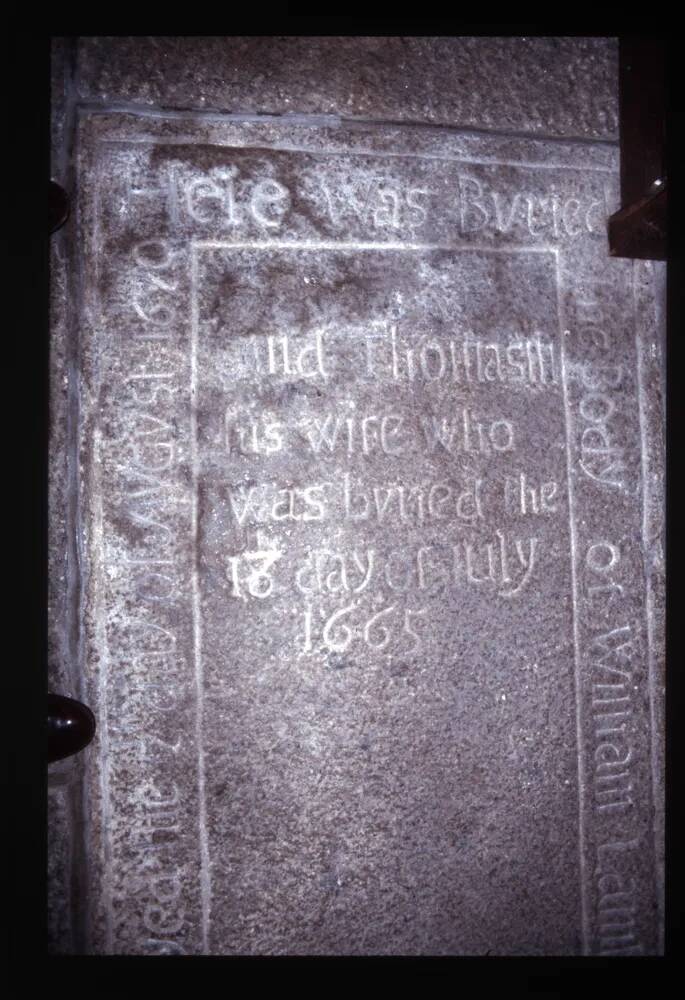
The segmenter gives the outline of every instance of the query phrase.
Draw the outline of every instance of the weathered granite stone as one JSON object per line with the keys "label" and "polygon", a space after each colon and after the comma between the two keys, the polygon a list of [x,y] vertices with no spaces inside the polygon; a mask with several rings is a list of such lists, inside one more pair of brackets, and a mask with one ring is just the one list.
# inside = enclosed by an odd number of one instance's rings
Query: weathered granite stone
{"label": "weathered granite stone", "polygon": [[618,50],[616,38],[387,37],[264,37],[95,37],[78,39],[80,96],[87,101],[131,102],[152,107],[213,110],[242,114],[312,114],[406,122],[417,121],[482,129],[610,139],[618,138],[617,72]]}
{"label": "weathered granite stone", "polygon": [[[658,954],[662,945],[662,405],[658,269],[608,257],[606,219],[619,203],[616,147],[398,126],[234,121],[218,116],[140,114],[81,108],[78,126],[77,205],[68,229],[73,273],[69,306],[77,348],[68,380],[77,404],[78,434],[66,448],[76,462],[83,692],[98,718],[97,744],[87,758],[87,951],[110,954]],[[99,82],[100,96],[136,98]]]}
{"label": "weathered granite stone", "polygon": [[71,888],[70,882],[73,848],[70,838],[72,830],[72,819],[69,808],[69,789],[64,787],[49,788],[47,813],[48,829],[48,854],[47,877],[51,890],[48,895],[47,907],[48,951],[54,954],[68,954],[72,952],[74,936],[72,927]]}
{"label": "weathered granite stone", "polygon": [[[87,867],[84,863],[84,816],[82,799],[84,790],[86,758],[82,755],[76,755],[50,764],[47,781],[47,886],[47,945],[49,954],[59,955],[80,953],[84,948],[84,907],[87,894]],[[51,679],[51,687],[57,683]]]}

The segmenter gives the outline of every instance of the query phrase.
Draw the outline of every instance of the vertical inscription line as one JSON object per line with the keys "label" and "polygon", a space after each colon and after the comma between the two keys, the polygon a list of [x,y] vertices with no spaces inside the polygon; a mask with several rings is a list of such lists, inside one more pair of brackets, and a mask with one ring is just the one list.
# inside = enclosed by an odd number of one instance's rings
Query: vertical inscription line
{"label": "vertical inscription line", "polygon": [[659,838],[661,831],[656,820],[659,814],[656,798],[659,785],[659,766],[655,736],[657,729],[656,706],[656,669],[654,652],[653,613],[654,601],[651,566],[651,541],[649,527],[648,493],[649,489],[648,438],[646,426],[646,405],[644,379],[645,360],[638,311],[638,278],[643,266],[640,261],[634,261],[632,267],[633,316],[636,354],[636,362],[641,453],[642,503],[642,530],[645,594],[645,610],[647,645],[647,679],[649,700],[650,736],[651,792],[655,887],[658,916],[658,947],[662,954],[664,949],[664,922],[662,889],[663,877],[660,860]]}
{"label": "vertical inscription line", "polygon": [[203,738],[204,706],[203,693],[201,603],[199,571],[198,481],[199,477],[199,464],[197,434],[197,366],[198,316],[197,292],[198,274],[198,259],[195,245],[191,242],[190,251],[191,283],[191,340],[190,363],[190,451],[192,482],[191,517],[192,551],[192,574],[193,639],[196,695],[196,729],[198,772],[198,790],[199,808],[198,813],[200,856],[200,874],[202,909],[202,945],[204,954],[208,954],[211,889],[210,882],[210,866],[206,814],[205,787],[205,768]]}
{"label": "vertical inscription line", "polygon": [[572,473],[571,415],[568,394],[565,341],[570,332],[564,328],[561,301],[561,272],[559,264],[559,253],[555,251],[557,288],[557,307],[560,336],[560,358],[566,435],[567,477],[572,587],[573,626],[575,663],[576,721],[579,804],[579,840],[581,891],[581,922],[583,955],[589,954],[589,924],[585,848],[586,814],[585,810],[586,792],[584,777],[585,773],[582,710],[582,681],[580,647],[578,628],[578,589],[576,568],[577,546],[575,527],[575,504]]}

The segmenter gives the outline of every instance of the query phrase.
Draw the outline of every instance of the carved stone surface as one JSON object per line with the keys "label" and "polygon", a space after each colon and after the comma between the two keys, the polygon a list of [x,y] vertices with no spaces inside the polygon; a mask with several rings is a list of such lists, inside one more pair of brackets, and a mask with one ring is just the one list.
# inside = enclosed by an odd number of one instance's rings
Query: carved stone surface
{"label": "carved stone surface", "polygon": [[87,758],[87,951],[130,954],[658,954],[662,949],[662,423],[659,270],[607,256],[606,218],[618,205],[618,161],[615,147],[376,125],[332,126],[83,110],[78,120],[78,203],[70,227],[72,287],[68,306],[79,345],[70,383],[78,401],[78,530],[82,564],[80,635],[84,696],[98,717],[97,744]]}

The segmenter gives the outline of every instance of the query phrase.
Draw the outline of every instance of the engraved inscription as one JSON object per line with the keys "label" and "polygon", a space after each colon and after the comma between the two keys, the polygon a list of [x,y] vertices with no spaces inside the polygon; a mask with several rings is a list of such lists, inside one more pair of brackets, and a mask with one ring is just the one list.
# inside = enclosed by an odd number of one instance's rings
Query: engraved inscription
{"label": "engraved inscription", "polygon": [[86,541],[93,584],[84,604],[90,694],[101,710],[100,744],[89,795],[101,816],[96,843],[103,874],[94,880],[93,937],[101,951],[155,954],[332,954],[343,940],[353,953],[484,953],[494,941],[501,954],[654,954],[648,903],[652,884],[646,657],[640,540],[640,433],[627,270],[606,258],[605,225],[616,187],[612,149],[593,150],[587,172],[574,145],[524,157],[500,139],[404,137],[396,130],[376,147],[364,130],[322,137],[277,123],[184,122],[186,135],[167,141],[168,122],[149,119],[145,141],[135,141],[114,121],[84,114],[105,165],[84,257],[84,287],[92,329],[85,332],[84,463],[88,478]]}
{"label": "engraved inscription", "polygon": [[[200,590],[203,645],[215,651],[205,666],[209,709],[214,726],[241,726],[236,711],[256,712],[270,732],[274,723],[256,707],[270,705],[270,689],[306,714],[307,699],[339,697],[348,705],[342,731],[355,724],[354,700],[369,689],[403,729],[398,713],[412,711],[404,699],[417,689],[430,699],[473,682],[467,637],[485,638],[503,608],[512,609],[517,623],[510,640],[532,647],[526,665],[539,656],[531,623],[545,605],[546,577],[553,572],[570,589],[565,462],[566,431],[556,313],[556,256],[442,250],[433,257],[416,251],[256,244],[239,248],[212,240],[194,247],[194,368],[196,372]],[[325,714],[307,738],[298,779],[317,802],[318,755],[337,723]],[[495,273],[520,288],[533,269],[537,292],[491,326]],[[268,288],[268,297],[254,300],[254,312],[236,314],[231,303],[252,288]],[[498,697],[492,723],[510,747],[506,701]],[[530,439],[529,411],[544,413],[541,443]],[[445,290],[434,306],[424,300],[439,279]],[[216,862],[231,867],[231,857],[217,846]],[[567,801],[570,777],[553,792]],[[303,288],[304,305],[292,297],[292,288]],[[507,667],[495,667],[501,685]]]}
{"label": "engraved inscription", "polygon": [[[294,608],[293,647],[310,654],[319,648],[342,653],[360,643],[389,657],[413,655],[422,643],[413,618],[433,613],[420,597],[471,588],[498,598],[520,599],[555,547],[546,530],[523,528],[523,519],[555,521],[565,508],[560,439],[552,476],[541,481],[525,467],[527,449],[519,428],[521,406],[526,392],[548,395],[561,431],[559,360],[552,330],[525,337],[515,319],[501,340],[474,334],[472,326],[454,336],[443,321],[438,331],[412,333],[412,313],[402,322],[390,322],[373,310],[366,324],[344,322],[289,332],[281,318],[278,334],[265,321],[263,333],[243,336],[225,320],[223,302],[211,296],[219,317],[200,313],[195,345],[201,390],[225,396],[220,423],[210,418],[200,429],[199,453],[208,455],[207,475],[222,515],[211,558],[223,548],[221,578],[229,583],[227,597],[262,607],[284,604],[291,593],[306,598],[300,611]],[[236,287],[236,251],[213,245],[196,250],[198,275],[208,268],[218,282]],[[402,529],[420,533],[401,554],[373,544],[373,532],[381,531],[389,539]],[[258,403],[253,407],[237,407],[230,390],[236,382],[250,385]],[[309,260],[293,264],[291,254],[283,250],[281,263],[297,280],[303,267],[311,275]],[[395,409],[379,408],[377,395],[393,385],[397,396]],[[321,529],[346,532],[345,545],[325,545]],[[328,252],[332,265],[343,269],[355,257]],[[434,535],[443,526],[457,533],[448,545]],[[359,595],[353,603],[328,604],[335,595]],[[200,276],[194,292],[201,303],[205,294]],[[409,603],[415,594],[416,605],[393,602],[396,593]]]}
{"label": "engraved inscription", "polygon": [[577,659],[581,679],[580,692],[584,769],[581,806],[592,818],[587,827],[587,865],[595,877],[584,886],[589,952],[602,955],[638,955],[652,949],[655,928],[637,902],[640,894],[653,892],[654,863],[648,847],[647,804],[652,793],[649,760],[644,738],[646,691],[644,613],[637,610],[642,602],[642,555],[638,548],[640,519],[635,502],[640,483],[635,370],[632,352],[625,349],[625,331],[635,321],[626,308],[632,305],[619,269],[611,278],[586,277],[578,291],[572,285],[568,301],[570,368],[568,394],[574,468],[572,494],[585,515],[576,519],[578,542],[575,552],[579,597],[577,615]]}

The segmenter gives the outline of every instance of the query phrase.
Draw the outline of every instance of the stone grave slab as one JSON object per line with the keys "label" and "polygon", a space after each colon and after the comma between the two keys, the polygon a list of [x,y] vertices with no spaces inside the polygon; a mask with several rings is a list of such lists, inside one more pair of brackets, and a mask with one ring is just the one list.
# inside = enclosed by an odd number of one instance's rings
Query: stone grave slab
{"label": "stone grave slab", "polygon": [[100,723],[87,771],[88,951],[111,954],[639,955],[660,953],[662,850],[661,403],[654,267],[608,258],[606,219],[618,206],[618,153],[613,145],[471,135],[444,129],[226,120],[217,115],[140,115],[84,109],[78,119],[77,212],[70,309],[78,344],[74,365],[78,410],[78,527],[84,577],[80,623],[84,692]]}

